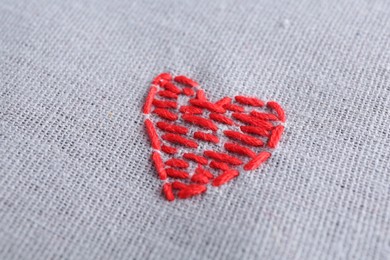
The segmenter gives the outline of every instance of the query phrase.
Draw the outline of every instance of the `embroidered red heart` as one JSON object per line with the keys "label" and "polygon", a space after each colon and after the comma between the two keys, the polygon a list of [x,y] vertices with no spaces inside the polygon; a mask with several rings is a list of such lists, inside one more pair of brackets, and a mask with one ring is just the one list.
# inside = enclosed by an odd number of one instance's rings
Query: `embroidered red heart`
{"label": "embroidered red heart", "polygon": [[172,77],[169,73],[162,73],[153,80],[143,110],[145,117],[145,126],[151,142],[152,150],[152,158],[159,177],[163,182],[163,193],[170,202],[176,198],[187,198],[204,193],[207,189],[207,184],[217,187],[222,185],[237,177],[242,170],[248,171],[256,169],[271,156],[271,150],[276,147],[284,131],[285,113],[279,104],[274,101],[264,102],[258,98],[243,96],[225,97],[215,102],[208,100],[197,82],[185,76]]}

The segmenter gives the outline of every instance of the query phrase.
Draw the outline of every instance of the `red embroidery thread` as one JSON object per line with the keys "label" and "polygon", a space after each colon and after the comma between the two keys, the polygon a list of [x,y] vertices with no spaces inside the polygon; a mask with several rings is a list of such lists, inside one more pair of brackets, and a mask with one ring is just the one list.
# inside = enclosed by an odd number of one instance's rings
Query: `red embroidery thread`
{"label": "red embroidery thread", "polygon": [[[142,110],[145,116],[145,127],[151,143],[152,153],[151,157],[159,177],[164,183],[162,187],[162,192],[167,201],[172,201],[176,198],[188,198],[205,193],[210,182],[212,186],[218,187],[238,177],[240,173],[237,167],[246,171],[255,170],[272,156],[269,149],[276,148],[284,132],[284,126],[280,123],[286,121],[285,113],[281,106],[275,101],[264,102],[257,98],[238,95],[233,98],[225,97],[215,102],[209,100],[197,82],[183,75],[173,77],[168,73],[162,73],[153,80],[151,85]],[[188,100],[186,104],[182,104],[183,98]],[[183,181],[169,181],[179,179]]]}

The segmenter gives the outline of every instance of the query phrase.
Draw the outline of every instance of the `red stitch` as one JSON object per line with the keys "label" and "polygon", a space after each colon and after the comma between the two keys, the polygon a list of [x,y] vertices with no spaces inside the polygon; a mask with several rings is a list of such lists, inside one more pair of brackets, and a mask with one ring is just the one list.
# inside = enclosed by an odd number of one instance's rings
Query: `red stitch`
{"label": "red stitch", "polygon": [[150,119],[146,119],[145,121],[145,125],[147,132],[148,135],[151,141],[152,148],[155,149],[160,150],[160,141],[157,134],[153,124],[151,120]]}
{"label": "red stitch", "polygon": [[172,78],[171,74],[167,73],[162,73],[158,75],[152,82],[152,84],[157,84],[161,82],[163,80],[171,81],[172,79]]}
{"label": "red stitch", "polygon": [[259,112],[254,110],[255,111],[251,111],[250,114],[255,117],[262,120],[276,121],[278,120],[278,116],[277,118],[276,116],[272,114]]}
{"label": "red stitch", "polygon": [[210,102],[205,100],[193,99],[189,100],[189,101],[192,105],[206,109],[212,112],[220,113],[224,113],[226,111],[224,108]]}
{"label": "red stitch", "polygon": [[232,116],[236,119],[240,121],[250,125],[254,125],[259,127],[263,127],[264,129],[269,130],[273,128],[273,124],[268,121],[262,120],[246,114],[237,113],[233,113]]}
{"label": "red stitch", "polygon": [[166,109],[161,108],[157,108],[152,112],[162,118],[163,118],[167,120],[174,121],[178,119],[178,115]]}
{"label": "red stitch", "polygon": [[191,105],[192,105],[206,109],[212,112],[219,113],[224,113],[227,111],[222,107],[217,105],[210,102],[206,100],[192,99],[190,99],[190,101]]}
{"label": "red stitch", "polygon": [[269,101],[268,103],[267,101],[267,107],[274,110],[277,114],[280,121],[285,122],[286,119],[284,110],[282,108],[277,102],[273,101]]}
{"label": "red stitch", "polygon": [[152,103],[155,106],[161,108],[172,108],[176,109],[177,107],[177,103],[173,101],[165,101],[154,99]]}
{"label": "red stitch", "polygon": [[175,154],[177,151],[177,149],[173,147],[164,145],[163,146],[162,144],[161,149],[164,153],[171,154]]}
{"label": "red stitch", "polygon": [[157,92],[158,95],[162,97],[173,99],[177,99],[178,97],[178,95],[172,92],[167,90],[165,90]]}
{"label": "red stitch", "polygon": [[155,151],[152,154],[152,159],[155,165],[157,171],[161,180],[165,180],[167,178],[167,174],[164,168],[164,164],[159,153]]}
{"label": "red stitch", "polygon": [[272,130],[271,135],[268,141],[268,147],[272,148],[276,148],[277,145],[282,135],[284,130],[284,126],[280,125],[278,126],[277,126]]}
{"label": "red stitch", "polygon": [[189,178],[189,176],[188,172],[183,171],[172,168],[168,168],[164,170],[166,171],[166,172],[169,177],[174,178],[185,179]]}
{"label": "red stitch", "polygon": [[197,195],[204,193],[207,189],[206,186],[202,185],[192,184],[190,185],[188,185],[184,188],[180,190],[179,189],[178,196],[179,198],[184,199]]}
{"label": "red stitch", "polygon": [[183,94],[187,96],[192,96],[196,93],[195,92],[193,89],[189,88],[183,88]]}
{"label": "red stitch", "polygon": [[160,84],[161,86],[162,87],[169,91],[173,92],[173,93],[177,94],[181,93],[181,90],[171,82],[169,81],[167,81]]}
{"label": "red stitch", "polygon": [[209,179],[213,179],[214,178],[213,174],[206,170],[200,165],[196,168],[195,173],[204,175],[205,176]]}
{"label": "red stitch", "polygon": [[236,131],[227,130],[223,132],[226,136],[232,139],[238,140],[244,143],[253,146],[257,146],[255,147],[261,146],[264,144],[262,140],[256,138]]}
{"label": "red stitch", "polygon": [[246,105],[258,107],[262,107],[264,106],[264,102],[263,101],[253,97],[237,96],[235,98],[236,103],[237,102]]}
{"label": "red stitch", "polygon": [[215,169],[219,169],[225,171],[231,168],[226,164],[226,163],[214,161],[211,161],[209,165],[211,168]]}
{"label": "red stitch", "polygon": [[225,124],[229,125],[233,125],[234,123],[231,119],[221,114],[211,113],[210,112],[209,118],[215,121]]}
{"label": "red stitch", "polygon": [[174,181],[173,183],[172,181],[172,185],[171,183],[173,189],[175,189],[179,190],[183,189],[187,187],[187,185],[183,183],[178,181]]}
{"label": "red stitch", "polygon": [[177,76],[174,78],[174,82],[175,81],[184,85],[186,85],[190,87],[197,87],[199,84],[195,81],[191,79],[186,77],[187,76],[179,75],[181,76]]}
{"label": "red stitch", "polygon": [[196,97],[198,98],[196,99],[202,100],[206,100],[207,99],[204,91],[202,90],[198,90],[197,93]]}
{"label": "red stitch", "polygon": [[215,131],[219,130],[218,129],[218,127],[211,121],[207,119],[201,117],[188,114],[183,114],[182,117],[182,119],[188,122],[202,127],[208,129]]}
{"label": "red stitch", "polygon": [[215,102],[216,105],[224,107],[223,106],[230,103],[231,103],[232,99],[228,97],[225,97],[219,100],[220,101]]}
{"label": "red stitch", "polygon": [[205,141],[214,143],[218,143],[219,142],[219,138],[216,136],[215,135],[202,132],[195,132],[193,136],[194,136],[194,138]]}
{"label": "red stitch", "polygon": [[165,183],[163,186],[163,191],[165,198],[169,201],[173,201],[175,199],[174,196],[172,189],[172,185],[169,183]]}
{"label": "red stitch", "polygon": [[208,159],[204,157],[197,155],[193,153],[185,153],[183,154],[183,158],[185,158],[185,159],[194,161],[200,164],[206,165],[208,163]]}
{"label": "red stitch", "polygon": [[249,170],[253,170],[257,168],[271,156],[272,155],[268,152],[262,151],[264,152],[261,152],[254,158],[250,161],[244,166],[244,170],[249,171]]}
{"label": "red stitch", "polygon": [[185,127],[179,125],[171,124],[161,121],[160,121],[156,123],[157,127],[164,131],[180,134],[186,134],[188,133],[188,129]]}
{"label": "red stitch", "polygon": [[241,146],[237,144],[231,143],[225,143],[224,146],[226,150],[230,152],[235,153],[242,155],[247,156],[252,158],[256,156],[256,155],[253,151],[248,148]]}
{"label": "red stitch", "polygon": [[150,90],[146,99],[145,102],[143,109],[143,113],[145,114],[149,114],[150,112],[152,103],[155,95],[157,91],[157,89],[153,84],[150,88]]}
{"label": "red stitch", "polygon": [[164,134],[161,138],[172,143],[180,144],[181,145],[191,148],[197,148],[198,146],[199,145],[195,142],[191,140],[185,138],[179,135],[175,134]]}
{"label": "red stitch", "polygon": [[210,181],[209,180],[206,176],[198,174],[194,174],[191,178],[191,181],[197,183],[202,184],[206,184]]}
{"label": "red stitch", "polygon": [[172,158],[165,162],[166,165],[169,166],[179,168],[187,168],[189,167],[189,163],[183,160],[175,158]]}
{"label": "red stitch", "polygon": [[191,177],[191,181],[196,183],[203,184],[207,184],[209,182],[209,178],[203,174],[201,173],[196,173]]}
{"label": "red stitch", "polygon": [[216,160],[228,163],[234,165],[241,165],[243,162],[239,159],[237,158],[224,153],[221,153],[208,150],[209,151],[204,151],[204,155],[208,157],[212,158]]}
{"label": "red stitch", "polygon": [[222,106],[224,107],[222,108],[224,108],[231,111],[236,112],[244,112],[245,109],[242,107],[238,105],[234,104],[226,104]]}
{"label": "red stitch", "polygon": [[203,112],[203,110],[199,108],[192,106],[181,106],[179,110],[181,113],[198,114],[202,114]]}
{"label": "red stitch", "polygon": [[261,136],[268,137],[270,133],[269,132],[269,131],[260,127],[254,126],[240,126],[241,131],[245,132],[246,133],[255,134]]}
{"label": "red stitch", "polygon": [[[206,191],[206,185],[213,179],[212,186],[219,186],[238,176],[238,172],[233,165],[244,165],[243,170],[252,170],[258,167],[272,155],[264,151],[257,154],[246,145],[257,146],[264,145],[262,140],[253,136],[268,137],[267,147],[276,148],[285,128],[277,123],[285,120],[285,113],[279,104],[273,101],[268,102],[266,112],[245,106],[264,106],[264,102],[257,98],[240,96],[235,97],[236,104],[232,104],[232,98],[226,97],[212,103],[208,101],[204,91],[198,87],[198,83],[184,76],[178,76],[174,80],[182,85],[173,82],[170,73],[162,73],[155,78],[146,98],[143,110],[144,115],[152,113],[164,119],[157,122],[153,122],[157,117],[150,118],[146,116],[145,127],[153,149],[152,158],[160,179],[173,178],[183,178],[195,184],[186,184],[182,182],[165,183],[162,188],[165,198],[170,201],[176,198],[186,198],[200,194]],[[167,154],[177,154],[179,150],[169,144],[173,143],[190,148],[197,148],[199,140],[219,143],[219,130],[223,131],[227,138],[238,140],[241,142],[229,142],[224,143],[225,152],[203,151],[198,156],[198,151],[191,153],[181,153],[175,158],[168,158],[164,164],[159,150]],[[190,96],[185,98],[189,103],[182,106],[173,99],[177,99],[179,94]],[[220,124],[239,127],[241,131],[219,129]],[[186,124],[172,124],[167,121],[178,120],[180,110],[181,118]],[[190,170],[191,160],[198,165],[191,177]],[[220,174],[216,179],[210,172],[210,169],[216,169]],[[193,136],[189,136],[188,122],[198,127],[191,127]],[[241,161],[241,156],[234,157],[234,154],[247,156],[250,160]],[[200,131],[199,127],[215,131]],[[233,111],[233,113],[224,114],[226,110]],[[165,132],[156,131],[157,127]],[[174,193],[172,189],[179,191]]]}
{"label": "red stitch", "polygon": [[231,169],[232,170],[227,170],[217,177],[216,177],[212,183],[212,185],[217,187],[222,185],[236,177],[239,176],[239,172],[237,170]]}

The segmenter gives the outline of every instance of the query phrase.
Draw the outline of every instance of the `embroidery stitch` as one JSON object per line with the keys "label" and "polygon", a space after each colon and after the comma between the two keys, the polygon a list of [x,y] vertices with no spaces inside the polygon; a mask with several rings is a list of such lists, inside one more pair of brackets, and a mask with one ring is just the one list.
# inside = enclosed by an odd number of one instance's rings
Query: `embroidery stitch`
{"label": "embroidery stitch", "polygon": [[168,73],[162,73],[153,80],[151,85],[142,110],[145,117],[145,128],[150,140],[152,151],[151,157],[159,177],[164,182],[162,186],[162,193],[168,201],[172,201],[176,198],[188,198],[205,193],[209,183],[216,188],[231,181],[240,175],[240,169],[247,171],[257,169],[271,157],[270,149],[276,148],[284,132],[284,127],[281,123],[286,121],[285,112],[277,102],[273,101],[264,102],[258,98],[239,95],[233,98],[224,97],[215,102],[210,101],[197,82],[183,75],[173,77]]}

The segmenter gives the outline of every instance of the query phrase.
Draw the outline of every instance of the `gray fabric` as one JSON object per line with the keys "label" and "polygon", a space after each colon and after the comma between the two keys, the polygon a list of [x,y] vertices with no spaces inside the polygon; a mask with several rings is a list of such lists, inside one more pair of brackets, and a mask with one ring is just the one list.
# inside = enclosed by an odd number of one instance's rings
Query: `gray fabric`
{"label": "gray fabric", "polygon": [[[0,0],[0,259],[390,259],[390,45],[390,1],[323,0],[303,1],[124,1],[44,1]],[[212,100],[241,93],[276,100],[286,108],[288,119],[286,133],[271,160],[258,171],[243,174],[235,181],[195,199],[167,202],[160,196],[160,184],[150,160],[150,146],[143,129],[141,107],[152,77],[164,71],[188,75],[199,81]]]}

